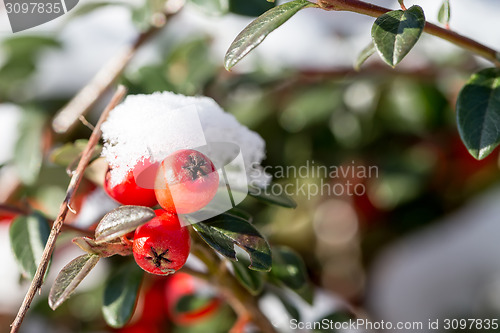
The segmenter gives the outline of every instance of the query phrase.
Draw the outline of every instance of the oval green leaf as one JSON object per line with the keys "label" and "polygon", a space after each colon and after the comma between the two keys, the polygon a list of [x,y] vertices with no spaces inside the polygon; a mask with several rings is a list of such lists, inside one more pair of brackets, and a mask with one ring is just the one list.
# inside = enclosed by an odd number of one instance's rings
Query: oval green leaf
{"label": "oval green leaf", "polygon": [[24,275],[32,279],[35,274],[41,258],[48,238],[50,233],[50,228],[46,219],[38,212],[28,216],[18,216],[13,222],[10,227],[9,234],[11,246],[16,260],[20,267],[23,274]]}
{"label": "oval green leaf", "polygon": [[250,223],[254,222],[253,221],[253,216],[249,213],[239,208],[235,207],[234,207],[224,213],[227,214],[235,216],[241,218]]}
{"label": "oval green leaf", "polygon": [[[76,162],[79,158],[85,149],[88,143],[88,139],[79,139],[72,143],[68,143],[62,146],[57,148],[52,152],[50,156],[50,160],[54,163],[58,165],[66,167],[72,165],[76,166]],[[94,149],[91,159],[92,161],[99,157],[101,153],[102,149],[102,145],[97,145]]]}
{"label": "oval green leaf", "polygon": [[458,130],[462,139],[470,154],[480,161],[491,153],[500,142],[500,69],[496,68],[486,68],[479,72],[472,75],[458,96],[456,109],[457,117]]}
{"label": "oval green leaf", "polygon": [[140,206],[122,206],[116,209],[115,209],[104,216],[97,226],[95,232],[95,242],[98,244],[111,241],[133,231],[138,227],[144,224],[156,216],[152,208]]}
{"label": "oval green leaf", "polygon": [[136,263],[132,261],[129,264],[123,265],[112,274],[106,283],[104,294],[102,310],[106,323],[112,327],[117,328],[123,327],[130,319],[134,311],[140,286],[144,273],[144,271],[139,268]]}
{"label": "oval green leaf", "polygon": [[444,0],[442,4],[438,13],[438,21],[443,24],[449,24],[450,19],[451,15],[451,12],[449,0]]}
{"label": "oval green leaf", "polygon": [[74,259],[61,270],[56,279],[49,293],[49,306],[54,310],[70,297],[82,280],[86,277],[99,261],[100,257],[92,254],[85,254]]}
{"label": "oval green leaf", "polygon": [[42,112],[34,110],[24,110],[19,127],[19,133],[18,140],[16,143],[14,155],[14,164],[18,173],[19,177],[24,184],[31,185],[36,181],[41,167],[43,158],[42,145],[43,140],[42,139],[46,118]]}
{"label": "oval green leaf", "polygon": [[197,8],[204,13],[209,15],[218,16],[226,14],[229,10],[229,0],[189,0],[189,3],[193,4]]}
{"label": "oval green leaf", "polygon": [[256,271],[248,269],[249,263],[245,258],[238,257],[238,261],[233,261],[232,264],[234,270],[234,274],[236,278],[244,288],[248,290],[251,294],[255,296],[261,293],[263,289],[264,285],[264,280],[261,272]]}
{"label": "oval green leaf", "polygon": [[210,295],[188,294],[184,294],[186,295],[182,295],[175,305],[174,309],[175,309],[174,315],[184,315],[195,314],[201,311],[201,312],[209,306],[216,300]]}
{"label": "oval green leaf", "polygon": [[[351,322],[356,320],[356,315],[350,311],[348,310],[340,310],[338,311],[330,314],[324,317],[320,322],[326,322],[330,323],[330,326],[337,326],[336,323]],[[332,331],[329,327],[322,327],[320,328],[316,328],[311,332],[316,333],[332,333]],[[337,330],[333,331],[334,332],[338,332]]]}
{"label": "oval green leaf", "polygon": [[311,7],[317,7],[317,5],[306,0],[295,0],[273,8],[268,11],[249,24],[235,39],[230,46],[226,54],[224,63],[227,70],[229,70],[251,51],[261,43],[272,32],[288,20],[299,11],[304,8]]}
{"label": "oval green leaf", "polygon": [[301,257],[295,251],[288,247],[284,246],[273,247],[273,263],[271,273],[273,277],[280,281],[288,287],[295,290],[302,288],[309,282],[305,264]]}
{"label": "oval green leaf", "polygon": [[477,159],[482,159],[489,155],[500,142],[500,69],[496,68],[487,68],[477,73],[473,74],[469,80],[460,92],[457,100],[456,109],[458,129],[462,140],[467,148],[470,154]]}
{"label": "oval green leaf", "polygon": [[391,11],[384,14],[377,18],[373,25],[371,33],[373,41],[378,52],[384,61],[391,66],[394,67],[406,56],[416,43],[422,34],[425,24],[425,18],[423,10],[420,6],[415,5],[411,7],[406,11],[400,10]]}
{"label": "oval green leaf", "polygon": [[280,195],[276,195],[265,189],[253,187],[249,187],[248,192],[249,195],[257,199],[267,203],[276,205],[287,208],[296,208],[297,206],[296,202],[291,198],[282,192]]}
{"label": "oval green leaf", "polygon": [[236,261],[236,253],[233,246],[236,244],[248,253],[250,257],[250,269],[261,271],[270,271],[272,263],[271,252],[269,245],[260,233],[256,230],[254,226],[239,217],[227,214],[220,215],[205,221],[193,224],[193,228],[208,245],[221,254],[231,260]]}

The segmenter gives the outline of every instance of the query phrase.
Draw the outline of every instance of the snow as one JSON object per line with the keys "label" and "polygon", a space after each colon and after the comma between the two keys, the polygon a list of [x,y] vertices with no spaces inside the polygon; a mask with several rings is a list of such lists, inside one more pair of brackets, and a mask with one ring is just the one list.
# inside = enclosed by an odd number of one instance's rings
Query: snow
{"label": "snow", "polygon": [[[259,167],[260,163],[265,157],[265,142],[257,133],[240,124],[233,115],[225,112],[213,99],[206,97],[190,97],[169,92],[158,92],[150,95],[130,95],[110,113],[109,117],[102,127],[104,143],[103,155],[112,167],[110,182],[112,186],[119,184],[138,162],[148,158],[155,162],[163,160],[167,156],[179,149],[196,148],[207,144],[221,142],[237,144],[241,150],[247,175],[250,180],[259,183],[265,182],[264,172],[255,172]],[[214,149],[207,154],[219,169],[234,158],[234,151],[223,149]]]}

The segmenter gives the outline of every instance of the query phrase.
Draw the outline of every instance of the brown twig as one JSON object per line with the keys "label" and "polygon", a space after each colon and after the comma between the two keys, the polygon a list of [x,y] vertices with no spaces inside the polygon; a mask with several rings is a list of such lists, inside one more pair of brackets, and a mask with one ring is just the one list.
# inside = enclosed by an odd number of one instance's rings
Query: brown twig
{"label": "brown twig", "polygon": [[16,206],[3,203],[1,204],[0,205],[0,212],[8,213],[17,215],[17,214],[21,215],[25,215],[30,214],[30,209],[25,207],[23,208]]}
{"label": "brown twig", "polygon": [[56,240],[63,226],[70,204],[77,189],[92,155],[95,146],[98,142],[101,136],[101,125],[106,119],[109,113],[123,98],[126,93],[125,87],[119,86],[113,97],[103,112],[90,137],[81,159],[75,172],[69,184],[64,201],[62,202],[58,216],[54,222],[39,265],[36,272],[29,289],[14,321],[11,326],[11,333],[18,332],[22,322],[27,312],[36,293],[41,287],[45,273],[47,269],[48,263],[54,249]]}
{"label": "brown twig", "polygon": [[[500,67],[500,60],[499,53],[495,50],[467,37],[461,35],[455,32],[428,22],[426,22],[424,31],[432,35],[439,37],[452,43],[462,48],[470,51],[492,62],[495,66]],[[349,11],[373,17],[377,17],[392,10],[358,0],[318,0],[319,7],[325,10],[342,11]]]}

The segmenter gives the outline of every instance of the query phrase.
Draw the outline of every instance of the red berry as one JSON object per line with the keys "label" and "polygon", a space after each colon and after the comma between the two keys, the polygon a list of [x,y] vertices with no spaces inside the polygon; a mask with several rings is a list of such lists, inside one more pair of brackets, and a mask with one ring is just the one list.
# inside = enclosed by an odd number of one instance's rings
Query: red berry
{"label": "red berry", "polygon": [[149,174],[154,171],[156,173],[154,166],[148,159],[143,162],[140,162],[135,166],[133,170],[129,171],[124,180],[112,188],[110,184],[110,172],[112,170],[108,168],[105,178],[104,188],[108,195],[115,200],[124,205],[135,205],[152,207],[156,205],[157,203],[156,197],[153,189],[144,188],[137,185],[134,174],[138,174],[142,171]]}
{"label": "red berry", "polygon": [[157,279],[152,281],[152,284],[144,288],[143,294],[142,305],[142,309],[137,309],[140,310],[140,317],[139,321],[147,323],[160,323],[165,320],[165,314],[166,308],[164,299],[165,285],[165,277],[161,277]]}
{"label": "red berry", "polygon": [[159,204],[166,210],[170,212],[175,212],[179,214],[188,214],[199,210],[208,204],[213,198],[217,192],[219,181],[219,177],[215,167],[211,160],[205,155],[195,150],[189,149],[184,149],[171,154],[162,161],[156,178],[155,187],[155,193]]}
{"label": "red berry", "polygon": [[155,210],[157,216],[147,223],[137,228],[135,232],[133,246],[133,254],[136,262],[141,268],[150,273],[160,275],[165,275],[173,273],[182,267],[186,261],[190,251],[190,238],[188,229],[182,226],[177,215],[161,210]]}

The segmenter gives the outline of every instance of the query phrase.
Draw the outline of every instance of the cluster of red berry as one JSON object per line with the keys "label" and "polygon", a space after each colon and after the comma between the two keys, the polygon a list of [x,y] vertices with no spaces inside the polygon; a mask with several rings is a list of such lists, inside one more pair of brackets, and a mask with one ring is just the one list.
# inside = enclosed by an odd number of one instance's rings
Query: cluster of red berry
{"label": "cluster of red berry", "polygon": [[[133,237],[133,255],[138,265],[147,272],[160,275],[170,274],[181,268],[186,261],[190,251],[190,238],[188,229],[181,224],[178,214],[186,214],[195,212],[206,206],[213,198],[217,191],[219,183],[219,177],[213,162],[205,155],[195,150],[185,149],[176,152],[165,158],[161,163],[156,165],[147,160],[137,165],[134,170],[129,171],[123,182],[112,187],[110,183],[110,168],[106,173],[104,188],[111,197],[120,203],[126,205],[136,205],[152,207],[158,204],[163,208],[155,211],[156,217],[147,223],[137,228]],[[154,174],[154,188],[144,188],[138,185],[134,175],[140,175],[141,170],[148,169],[148,174]]]}

